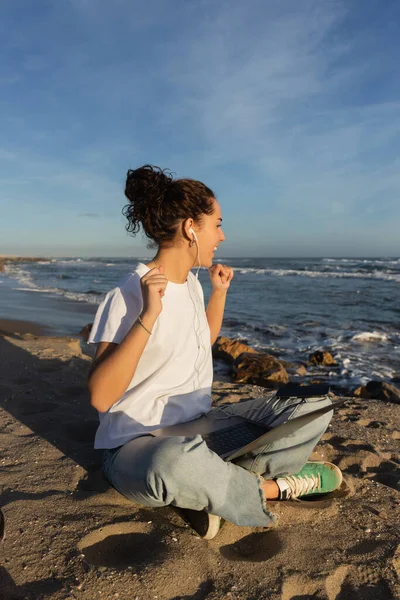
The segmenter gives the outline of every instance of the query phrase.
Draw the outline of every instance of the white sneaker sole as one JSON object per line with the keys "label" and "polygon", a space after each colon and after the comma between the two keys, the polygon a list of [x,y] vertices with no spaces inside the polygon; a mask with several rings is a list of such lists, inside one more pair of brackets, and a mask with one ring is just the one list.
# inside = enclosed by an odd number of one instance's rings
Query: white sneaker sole
{"label": "white sneaker sole", "polygon": [[208,529],[206,533],[201,539],[210,540],[214,538],[215,538],[219,531],[221,526],[221,519],[220,517],[215,515],[209,514],[209,525]]}

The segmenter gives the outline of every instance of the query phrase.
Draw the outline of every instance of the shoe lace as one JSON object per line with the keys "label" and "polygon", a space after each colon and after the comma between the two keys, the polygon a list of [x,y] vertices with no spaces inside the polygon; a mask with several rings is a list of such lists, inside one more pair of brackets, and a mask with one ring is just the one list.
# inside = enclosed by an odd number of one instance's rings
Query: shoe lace
{"label": "shoe lace", "polygon": [[291,496],[295,498],[310,493],[310,492],[319,490],[321,487],[321,477],[319,473],[316,475],[303,475],[297,476],[291,475],[284,477],[289,486],[291,492]]}

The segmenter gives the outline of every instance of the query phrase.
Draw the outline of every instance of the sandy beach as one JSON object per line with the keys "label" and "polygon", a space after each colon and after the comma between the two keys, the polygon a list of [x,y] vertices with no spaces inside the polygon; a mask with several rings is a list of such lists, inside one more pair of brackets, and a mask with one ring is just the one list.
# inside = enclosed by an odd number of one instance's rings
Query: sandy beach
{"label": "sandy beach", "polygon": [[[0,378],[1,485],[1,505],[6,518],[6,537],[1,546],[0,600],[49,598],[53,599],[188,600],[216,599],[247,600],[294,600],[310,598],[341,600],[357,598],[371,600],[399,598],[400,555],[398,522],[400,513],[399,476],[399,405],[375,400],[351,399],[337,413],[313,456],[315,460],[327,459],[338,465],[344,472],[344,484],[332,497],[315,501],[273,502],[270,509],[279,517],[279,525],[272,530],[243,528],[226,523],[217,537],[209,542],[199,539],[175,511],[169,508],[152,510],[130,503],[107,485],[100,472],[100,453],[93,450],[93,439],[98,417],[90,407],[85,387],[85,378],[91,360],[85,344],[77,337],[49,337],[19,321],[2,321],[0,342],[1,372]],[[216,372],[213,393],[214,403],[236,402],[264,394],[264,387],[234,384]]]}

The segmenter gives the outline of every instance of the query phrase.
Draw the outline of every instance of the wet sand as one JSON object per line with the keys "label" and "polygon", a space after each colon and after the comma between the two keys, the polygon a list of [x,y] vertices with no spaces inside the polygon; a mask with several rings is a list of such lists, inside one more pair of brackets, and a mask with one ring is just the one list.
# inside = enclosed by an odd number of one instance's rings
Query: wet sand
{"label": "wet sand", "polygon": [[61,295],[52,294],[24,287],[14,278],[8,276],[4,273],[0,273],[0,320],[4,325],[0,329],[5,330],[6,322],[15,322],[15,326],[11,325],[9,331],[52,334],[59,335],[71,334],[77,335],[83,326],[92,321],[97,309],[96,305],[70,300]]}

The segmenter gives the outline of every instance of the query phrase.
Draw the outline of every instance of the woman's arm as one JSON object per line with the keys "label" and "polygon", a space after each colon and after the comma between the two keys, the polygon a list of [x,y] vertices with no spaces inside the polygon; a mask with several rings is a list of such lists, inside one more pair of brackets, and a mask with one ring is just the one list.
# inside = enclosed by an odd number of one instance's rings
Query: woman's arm
{"label": "woman's arm", "polygon": [[120,399],[127,389],[136,371],[137,366],[145,348],[157,319],[162,310],[162,299],[168,282],[164,274],[164,268],[160,266],[149,271],[141,279],[141,285],[143,300],[143,309],[141,318],[143,327],[137,319],[121,343],[117,344],[110,342],[100,342],[97,348],[96,355],[88,379],[88,387],[92,406],[100,412],[105,412]]}
{"label": "woman's arm", "polygon": [[[92,406],[100,412],[105,412],[122,397],[134,375],[138,364],[149,339],[150,335],[139,322],[135,322],[121,344],[116,344],[108,342],[100,342],[97,348],[96,355],[88,377],[88,387]],[[143,314],[141,318],[145,327],[151,331],[156,321],[158,315]]]}
{"label": "woman's arm", "polygon": [[210,277],[212,285],[212,292],[206,310],[206,314],[210,330],[211,344],[214,344],[220,332],[222,324],[225,306],[227,292],[234,273],[232,268],[226,265],[218,264],[214,264],[209,270]]}
{"label": "woman's arm", "polygon": [[212,346],[214,344],[220,332],[222,324],[227,292],[227,290],[213,290],[210,296],[206,311],[206,314],[210,330],[211,344]]}

